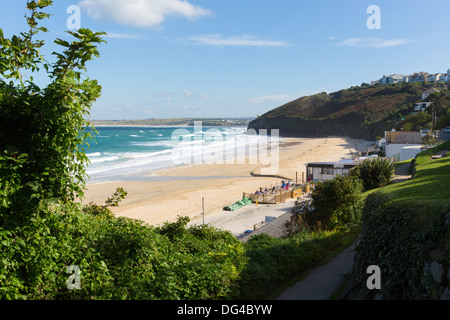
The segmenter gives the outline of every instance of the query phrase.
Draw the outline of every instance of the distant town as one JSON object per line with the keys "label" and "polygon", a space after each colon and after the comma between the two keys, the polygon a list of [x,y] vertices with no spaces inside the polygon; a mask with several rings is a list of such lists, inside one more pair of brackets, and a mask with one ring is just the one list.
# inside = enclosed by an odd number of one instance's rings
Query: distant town
{"label": "distant town", "polygon": [[421,72],[415,73],[411,75],[393,74],[389,75],[384,75],[381,79],[371,82],[371,85],[382,84],[408,83],[419,82],[443,82],[447,83],[450,82],[450,69],[448,69],[446,73],[442,73],[430,74],[427,72]]}

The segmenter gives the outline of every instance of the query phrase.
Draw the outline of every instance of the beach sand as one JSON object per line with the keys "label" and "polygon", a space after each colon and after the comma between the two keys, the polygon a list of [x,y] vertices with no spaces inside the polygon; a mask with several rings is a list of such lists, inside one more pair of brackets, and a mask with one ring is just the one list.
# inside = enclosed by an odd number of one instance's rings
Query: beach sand
{"label": "beach sand", "polygon": [[202,214],[202,198],[204,198],[205,210],[205,215],[216,212],[224,207],[242,199],[243,193],[253,193],[261,187],[270,187],[281,182],[281,177],[286,177],[295,182],[297,172],[300,183],[306,163],[321,161],[337,161],[344,158],[350,158],[353,152],[366,150],[374,143],[367,141],[347,138],[333,137],[326,138],[282,138],[279,148],[279,164],[278,177],[270,177],[258,176],[261,172],[261,166],[247,161],[243,164],[198,164],[186,165],[144,174],[136,179],[141,181],[118,181],[93,184],[88,184],[83,203],[94,202],[100,205],[113,194],[117,187],[123,187],[128,193],[127,197],[121,201],[119,207],[111,208],[115,215],[141,220],[152,225],[160,225],[166,222],[174,222],[178,216],[186,216],[192,219],[198,219]]}

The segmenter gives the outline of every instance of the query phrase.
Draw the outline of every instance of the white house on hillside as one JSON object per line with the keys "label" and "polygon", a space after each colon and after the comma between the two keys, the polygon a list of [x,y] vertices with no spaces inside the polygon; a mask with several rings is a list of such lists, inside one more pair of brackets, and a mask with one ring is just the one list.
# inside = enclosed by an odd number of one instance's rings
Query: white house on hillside
{"label": "white house on hillside", "polygon": [[418,112],[422,112],[426,110],[432,103],[433,102],[417,102],[415,108],[414,106],[414,111]]}
{"label": "white house on hillside", "polygon": [[439,93],[440,91],[435,88],[432,88],[422,93],[422,100],[424,100],[430,95],[434,93]]}
{"label": "white house on hillside", "polygon": [[380,83],[383,84],[388,84],[399,83],[403,82],[403,75],[399,74],[395,74],[391,75],[385,75],[381,78]]}
{"label": "white house on hillside", "polygon": [[395,160],[402,161],[407,159],[399,160],[404,157],[401,157],[402,148],[409,147],[417,147],[414,149],[418,150],[421,148],[416,148],[422,146],[422,132],[403,131],[397,132],[394,130],[385,132],[386,146],[385,144],[386,157],[390,158],[394,158]]}
{"label": "white house on hillside", "polygon": [[432,82],[445,81],[447,75],[445,74],[440,73],[436,73],[431,75],[428,77],[428,82]]}
{"label": "white house on hillside", "polygon": [[407,83],[414,82],[436,82],[440,81],[450,83],[450,69],[448,69],[446,74],[440,73],[434,74],[430,74],[426,72],[417,72],[411,75],[400,75],[402,74],[385,75],[379,80],[370,82],[372,85],[379,84]]}

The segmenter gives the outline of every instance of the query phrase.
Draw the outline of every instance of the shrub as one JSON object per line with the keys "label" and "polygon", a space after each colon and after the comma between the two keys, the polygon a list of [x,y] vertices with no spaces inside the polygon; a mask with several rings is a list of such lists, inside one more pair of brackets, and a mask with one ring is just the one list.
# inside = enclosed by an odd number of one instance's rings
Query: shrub
{"label": "shrub", "polygon": [[[207,226],[202,226],[186,228],[187,219],[181,219],[172,224],[165,224],[168,229],[177,231],[168,236],[160,229],[149,226],[140,221],[121,217],[117,218],[106,215],[94,215],[75,204],[49,202],[41,204],[39,211],[31,215],[29,225],[6,229],[0,226],[0,299],[84,299],[175,300],[218,299],[226,297],[234,288],[239,275],[246,262],[242,244],[230,233]],[[70,265],[77,265],[81,271],[81,289],[72,290],[66,288],[69,275],[65,272]]]}
{"label": "shrub", "polygon": [[112,211],[108,208],[111,207],[116,207],[118,206],[120,201],[126,197],[127,193],[123,188],[116,188],[116,190],[114,194],[104,202],[106,204],[101,206],[93,202],[88,203],[88,204],[83,207],[83,212],[89,213],[93,215],[104,215],[112,217],[113,215]]}
{"label": "shrub", "polygon": [[309,232],[304,230],[291,237],[281,238],[275,238],[265,234],[253,235],[248,242],[244,244],[245,248],[245,255],[248,260],[248,262],[242,271],[238,285],[231,298],[250,300],[266,299],[274,295],[274,290],[282,284],[310,268],[319,261],[325,258],[331,252],[335,249],[343,245],[343,237],[347,232],[334,230],[328,231]]}
{"label": "shrub", "polygon": [[293,219],[298,219],[299,223],[311,229],[324,229],[328,230],[345,228],[358,224],[360,220],[361,211],[363,206],[362,190],[362,186],[360,181],[351,177],[345,177],[339,176],[334,179],[316,184],[311,194],[311,202],[302,200],[295,202]]}
{"label": "shrub", "polygon": [[395,176],[395,165],[390,159],[386,158],[370,158],[366,159],[351,171],[351,176],[358,178],[362,181],[364,190],[365,191],[385,186],[391,182]]}
{"label": "shrub", "polygon": [[[20,185],[12,186],[9,197],[11,201],[8,211],[25,214],[31,206],[35,208],[41,199],[56,198],[68,201],[83,195],[83,186],[85,179],[85,164],[89,161],[83,147],[92,136],[92,132],[85,129],[89,123],[86,119],[92,104],[100,95],[101,88],[95,80],[91,80],[82,72],[86,70],[86,63],[99,55],[97,45],[105,41],[101,39],[102,32],[97,33],[82,28],[77,31],[67,32],[75,38],[70,43],[61,39],[54,40],[62,52],[53,52],[54,59],[42,56],[44,41],[35,40],[40,32],[47,32],[46,28],[39,25],[39,21],[50,16],[41,10],[52,4],[51,0],[27,1],[27,8],[30,13],[26,20],[29,30],[9,39],[4,37],[3,32],[0,28],[0,172],[15,163],[14,175]],[[48,82],[42,88],[32,81],[36,74],[40,77],[47,78]],[[7,174],[1,181],[11,181],[11,175]]]}
{"label": "shrub", "polygon": [[295,201],[294,206],[291,210],[291,216],[289,220],[285,222],[282,226],[282,232],[284,236],[288,237],[293,236],[299,232],[307,228],[306,222],[304,220],[304,216],[306,213],[306,211],[311,211],[314,209],[312,205],[312,200],[304,198],[299,198]]}
{"label": "shrub", "polygon": [[[7,229],[2,226],[0,228],[0,299],[75,299],[110,298],[113,281],[110,271],[97,251],[90,244],[90,239],[96,232],[91,222],[86,220],[86,214],[82,213],[80,207],[73,204],[49,202],[42,202],[35,212],[29,214],[27,224],[11,226]],[[69,265],[77,265],[82,271],[82,286],[80,290],[68,291],[67,280],[69,276],[66,272]]]}
{"label": "shrub", "polygon": [[[384,299],[431,299],[430,293],[427,289],[428,281],[424,275],[425,264],[430,262],[430,252],[447,239],[450,230],[445,225],[444,215],[438,212],[428,212],[427,206],[419,203],[392,203],[384,194],[374,193],[367,197],[362,219],[363,225],[359,242],[356,249],[357,253],[355,258],[354,275],[350,298],[355,299],[374,299],[378,293]],[[367,275],[366,270],[369,265],[379,265],[382,275],[381,290],[368,290],[366,286]]]}

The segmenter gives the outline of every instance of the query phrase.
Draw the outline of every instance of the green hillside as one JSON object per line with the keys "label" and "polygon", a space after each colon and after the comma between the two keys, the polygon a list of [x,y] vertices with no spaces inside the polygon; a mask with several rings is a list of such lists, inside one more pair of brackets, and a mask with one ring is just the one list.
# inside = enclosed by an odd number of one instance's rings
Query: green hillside
{"label": "green hillside", "polygon": [[384,130],[391,130],[392,128],[414,130],[432,126],[431,117],[431,112],[427,112],[417,115],[411,115],[414,110],[415,103],[422,100],[422,93],[433,87],[441,90],[440,94],[432,97],[439,107],[439,116],[446,115],[449,108],[448,89],[441,83],[415,83],[401,84],[352,87],[328,94],[324,92],[316,95],[302,97],[270,111],[249,123],[249,129],[279,129],[282,136],[308,137],[333,136],[347,136],[355,138],[368,139],[372,140],[377,136],[383,135]]}
{"label": "green hillside", "polygon": [[[347,295],[347,299],[405,299],[409,300],[424,299],[440,299],[449,283],[448,277],[438,279],[437,273],[429,269],[432,264],[446,271],[450,264],[450,226],[449,222],[450,198],[450,140],[436,147],[420,153],[411,163],[414,173],[412,178],[404,182],[391,184],[367,193],[362,219],[363,223],[349,289]],[[382,281],[381,290],[370,290],[366,288],[367,267],[371,265],[378,265],[382,271]],[[432,155],[441,153],[445,155],[441,158],[433,159]]]}

